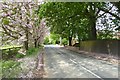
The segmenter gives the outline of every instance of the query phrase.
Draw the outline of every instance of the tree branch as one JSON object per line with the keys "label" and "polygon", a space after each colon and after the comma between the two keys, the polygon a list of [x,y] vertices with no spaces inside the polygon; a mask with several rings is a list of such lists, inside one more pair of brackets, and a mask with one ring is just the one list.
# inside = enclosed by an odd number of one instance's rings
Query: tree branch
{"label": "tree branch", "polygon": [[[98,18],[104,15],[106,13],[101,14],[101,15],[96,18]],[[114,5],[109,9],[110,11],[112,9]],[[100,8],[99,11],[100,13]]]}
{"label": "tree branch", "polygon": [[5,33],[6,34],[16,39],[18,39],[18,37],[16,36],[11,35],[6,29],[3,25],[2,28],[4,29]]}
{"label": "tree branch", "polygon": [[97,18],[101,17],[106,13],[104,13],[98,16],[97,17]]}
{"label": "tree branch", "polygon": [[105,12],[105,13],[109,13],[111,15],[115,17],[119,20],[120,20],[120,17],[115,14],[111,12],[109,12],[109,10],[97,7],[99,8],[97,9],[99,9]]}

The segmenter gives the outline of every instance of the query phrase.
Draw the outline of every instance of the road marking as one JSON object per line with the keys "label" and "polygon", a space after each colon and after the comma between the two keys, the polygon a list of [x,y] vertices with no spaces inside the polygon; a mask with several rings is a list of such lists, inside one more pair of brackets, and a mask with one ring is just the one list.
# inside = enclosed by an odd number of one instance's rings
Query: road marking
{"label": "road marking", "polygon": [[[80,65],[81,67],[93,75],[102,80],[105,80],[99,76],[86,68],[82,65]],[[70,61],[71,61],[76,64],[78,63],[73,60],[71,58]]]}
{"label": "road marking", "polygon": [[76,64],[76,63],[78,63],[73,60],[71,59],[69,60]]}

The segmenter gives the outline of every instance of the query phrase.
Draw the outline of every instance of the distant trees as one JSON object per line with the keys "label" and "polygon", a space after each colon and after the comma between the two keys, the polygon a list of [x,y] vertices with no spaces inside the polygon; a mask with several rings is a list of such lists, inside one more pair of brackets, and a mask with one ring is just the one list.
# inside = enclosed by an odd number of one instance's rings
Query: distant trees
{"label": "distant trees", "polygon": [[51,43],[54,44],[59,44],[60,40],[60,35],[58,34],[52,34],[50,35]]}
{"label": "distant trees", "polygon": [[58,34],[51,33],[50,35],[45,37],[44,42],[44,44],[59,44],[60,42],[60,35]]}
{"label": "distant trees", "polygon": [[49,44],[49,36],[46,36],[44,39],[44,44]]}

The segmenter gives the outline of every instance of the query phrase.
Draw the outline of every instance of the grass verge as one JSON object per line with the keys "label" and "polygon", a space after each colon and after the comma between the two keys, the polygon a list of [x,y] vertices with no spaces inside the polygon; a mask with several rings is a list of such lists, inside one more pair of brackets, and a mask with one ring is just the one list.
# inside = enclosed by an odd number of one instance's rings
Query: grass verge
{"label": "grass verge", "polygon": [[[31,77],[29,75],[32,70],[36,67],[36,59],[39,53],[39,51],[44,47],[35,48],[31,47],[33,48],[29,48],[26,52],[26,55],[19,54],[15,56],[17,57],[15,58],[19,58],[17,60],[11,59],[9,59],[5,60],[7,59],[0,60],[0,72],[1,70],[0,75],[2,78],[18,78],[22,75],[19,74],[23,74],[23,77],[25,72],[25,77],[27,73],[27,77]],[[20,60],[22,61],[19,61]]]}
{"label": "grass verge", "polygon": [[4,60],[0,61],[2,62],[2,78],[17,78],[17,77],[21,70],[20,66],[20,62],[15,61],[11,60],[6,61]]}

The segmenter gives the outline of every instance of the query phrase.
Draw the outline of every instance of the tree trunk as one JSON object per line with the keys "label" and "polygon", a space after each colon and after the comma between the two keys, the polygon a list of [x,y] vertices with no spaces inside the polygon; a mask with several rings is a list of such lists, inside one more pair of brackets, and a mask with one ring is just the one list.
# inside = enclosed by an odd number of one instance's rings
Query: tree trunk
{"label": "tree trunk", "polygon": [[72,46],[72,37],[69,37],[69,46]]}
{"label": "tree trunk", "polygon": [[24,41],[25,49],[28,50],[28,41]]}
{"label": "tree trunk", "polygon": [[96,28],[96,21],[92,23],[94,24],[91,26],[92,30],[91,29],[92,33],[92,40],[96,40],[97,39]]}
{"label": "tree trunk", "polygon": [[[26,26],[25,31],[26,38],[25,45],[25,49],[28,50],[29,38],[28,26]],[[27,24],[29,24],[29,20],[27,18]]]}
{"label": "tree trunk", "polygon": [[90,32],[90,39],[92,40],[96,40],[97,39],[96,26],[96,19],[93,17],[90,18],[90,25],[91,23],[90,28],[91,31]]}
{"label": "tree trunk", "polygon": [[38,40],[34,39],[34,43],[35,49],[37,46],[37,41]]}
{"label": "tree trunk", "polygon": [[40,41],[38,39],[37,43],[37,47],[41,46],[40,45]]}
{"label": "tree trunk", "polygon": [[[94,4],[90,3],[89,2],[90,7],[89,5],[90,9],[88,11],[88,16],[89,20],[90,24],[89,22],[90,27],[90,31],[89,36],[90,36],[90,40],[96,40],[97,39],[96,28],[96,19],[97,21],[96,17],[98,14],[99,13],[95,14],[96,10],[96,6]],[[91,15],[91,13],[92,13],[92,14]]]}

